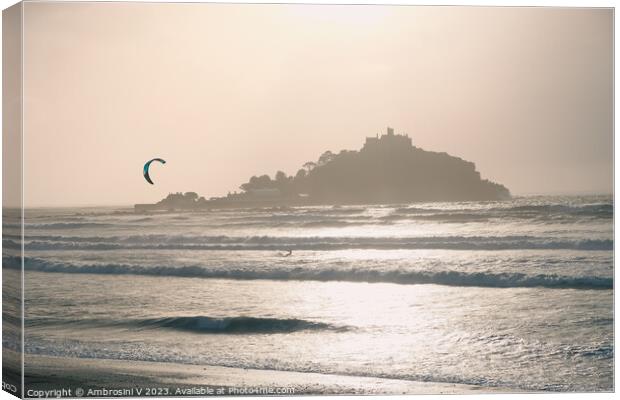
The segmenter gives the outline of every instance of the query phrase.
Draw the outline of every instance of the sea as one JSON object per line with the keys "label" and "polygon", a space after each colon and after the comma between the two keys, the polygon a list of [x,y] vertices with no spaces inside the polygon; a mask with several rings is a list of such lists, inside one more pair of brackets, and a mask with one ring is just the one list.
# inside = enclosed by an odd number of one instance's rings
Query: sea
{"label": "sea", "polygon": [[[530,196],[504,201],[261,208],[136,214],[131,207],[28,209],[25,214],[25,353],[32,356],[148,361],[463,384],[518,390],[553,391],[613,391],[614,336],[613,331],[613,198],[609,196]],[[19,220],[3,222],[4,274],[19,274]],[[6,327],[3,347],[18,350],[17,337]],[[5,326],[19,323],[5,306]]]}

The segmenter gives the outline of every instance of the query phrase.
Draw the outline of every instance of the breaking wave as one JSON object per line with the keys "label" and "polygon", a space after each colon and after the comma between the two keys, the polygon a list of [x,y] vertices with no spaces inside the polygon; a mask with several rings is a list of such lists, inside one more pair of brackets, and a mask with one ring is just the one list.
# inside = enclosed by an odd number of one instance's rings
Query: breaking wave
{"label": "breaking wave", "polygon": [[344,331],[350,328],[342,326],[337,326],[325,323],[293,318],[286,319],[243,316],[231,317],[187,316],[178,316],[174,317],[152,318],[134,320],[114,321],[95,319],[69,320],[64,319],[34,318],[28,320],[28,326],[37,327],[49,325],[58,325],[75,328],[76,326],[96,328],[103,327],[120,327],[139,330],[160,329],[168,329],[207,334],[260,334],[289,333],[308,330],[323,330]]}
{"label": "breaking wave", "polygon": [[609,217],[613,215],[613,204],[607,203],[597,203],[595,204],[567,205],[568,204],[545,204],[537,205],[533,204],[523,205],[517,205],[506,207],[497,206],[493,207],[471,208],[466,207],[462,208],[423,208],[414,206],[397,208],[394,212],[404,214],[416,214],[439,213],[445,212],[452,213],[474,213],[481,216],[487,214],[496,214],[499,216],[528,213],[529,214],[554,214],[577,215],[605,216]]}
{"label": "breaking wave", "polygon": [[[88,237],[42,236],[28,236],[25,246],[28,250],[113,250],[136,249],[187,250],[279,250],[283,248],[299,250],[387,249],[434,249],[457,250],[515,250],[519,249],[536,250],[540,249],[585,250],[613,250],[613,239],[588,239],[546,238],[531,236],[442,236],[398,238],[392,237],[315,237],[233,236],[139,235],[132,236]],[[3,244],[6,248],[17,249],[21,247],[19,240],[4,239]]]}
{"label": "breaking wave", "polygon": [[435,222],[483,222],[492,219],[504,219],[529,220],[536,222],[554,221],[559,222],[577,222],[583,218],[587,220],[598,219],[609,219],[613,217],[613,205],[605,203],[599,204],[573,205],[552,204],[540,205],[520,205],[509,207],[469,208],[438,209],[432,208],[406,207],[396,209],[392,213],[381,218],[389,221],[406,220],[411,220]]}
{"label": "breaking wave", "polygon": [[207,333],[288,333],[305,330],[344,330],[345,328],[336,327],[325,323],[311,321],[300,319],[289,319],[242,317],[214,318],[200,316],[198,317],[177,317],[143,320],[137,324],[142,328],[167,328],[187,331]]}
{"label": "breaking wave", "polygon": [[[528,287],[536,287],[576,289],[613,289],[613,278],[597,276],[565,276],[553,274],[542,274],[530,275],[522,273],[501,273],[421,270],[384,269],[318,268],[306,267],[287,268],[283,267],[272,267],[268,269],[251,269],[228,266],[221,268],[196,265],[190,266],[149,266],[126,264],[72,264],[47,261],[42,259],[26,257],[24,261],[24,270],[48,272],[120,275],[141,275],[253,280],[339,281],[381,283],[412,284],[436,284],[449,286],[507,288]],[[21,258],[12,256],[5,256],[2,263],[6,268],[21,269]]]}

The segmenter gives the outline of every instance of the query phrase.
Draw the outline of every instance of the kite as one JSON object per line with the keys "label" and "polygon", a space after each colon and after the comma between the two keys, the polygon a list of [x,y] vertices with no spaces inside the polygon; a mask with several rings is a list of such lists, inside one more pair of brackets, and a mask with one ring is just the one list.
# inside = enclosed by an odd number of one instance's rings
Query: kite
{"label": "kite", "polygon": [[149,169],[151,164],[153,161],[157,161],[165,165],[166,161],[160,158],[154,158],[145,163],[144,167],[143,168],[143,173],[144,177],[148,183],[153,184],[154,184],[150,177],[149,173]]}

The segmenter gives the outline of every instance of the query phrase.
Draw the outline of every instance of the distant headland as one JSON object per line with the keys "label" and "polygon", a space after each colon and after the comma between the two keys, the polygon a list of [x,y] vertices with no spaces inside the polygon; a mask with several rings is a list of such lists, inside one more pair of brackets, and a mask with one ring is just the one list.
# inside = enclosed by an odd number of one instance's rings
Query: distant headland
{"label": "distant headland", "polygon": [[241,192],[230,193],[224,197],[216,197],[208,200],[194,192],[169,194],[166,198],[154,204],[135,204],[136,211],[245,207],[263,207],[309,205],[395,203],[433,201],[469,201],[502,200],[511,198],[509,190],[503,185],[482,178],[473,163],[445,153],[427,151],[413,145],[409,135],[394,134],[394,130],[388,127],[386,135],[367,137],[364,145],[360,151],[343,150],[338,153],[324,152],[316,162],[308,162],[292,177],[279,170],[273,179],[266,175],[254,176],[240,186]]}

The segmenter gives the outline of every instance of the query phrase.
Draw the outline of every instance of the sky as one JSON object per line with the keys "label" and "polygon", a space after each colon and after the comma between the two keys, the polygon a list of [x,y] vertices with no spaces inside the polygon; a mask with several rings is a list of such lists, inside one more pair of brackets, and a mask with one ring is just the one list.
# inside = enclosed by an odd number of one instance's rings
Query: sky
{"label": "sky", "polygon": [[[383,6],[192,4],[139,3],[32,3],[24,5],[24,193],[26,206],[113,205],[156,202],[171,192],[195,191],[206,197],[225,195],[256,174],[295,173],[305,162],[315,160],[325,151],[358,150],[367,136],[383,133],[388,125],[411,136],[415,145],[427,150],[443,151],[475,163],[482,176],[505,185],[515,194],[611,193],[613,168],[613,51],[613,11],[606,9]],[[156,185],[149,185],[142,177],[142,165],[154,156],[167,160],[167,165],[154,165],[151,175]]]}

